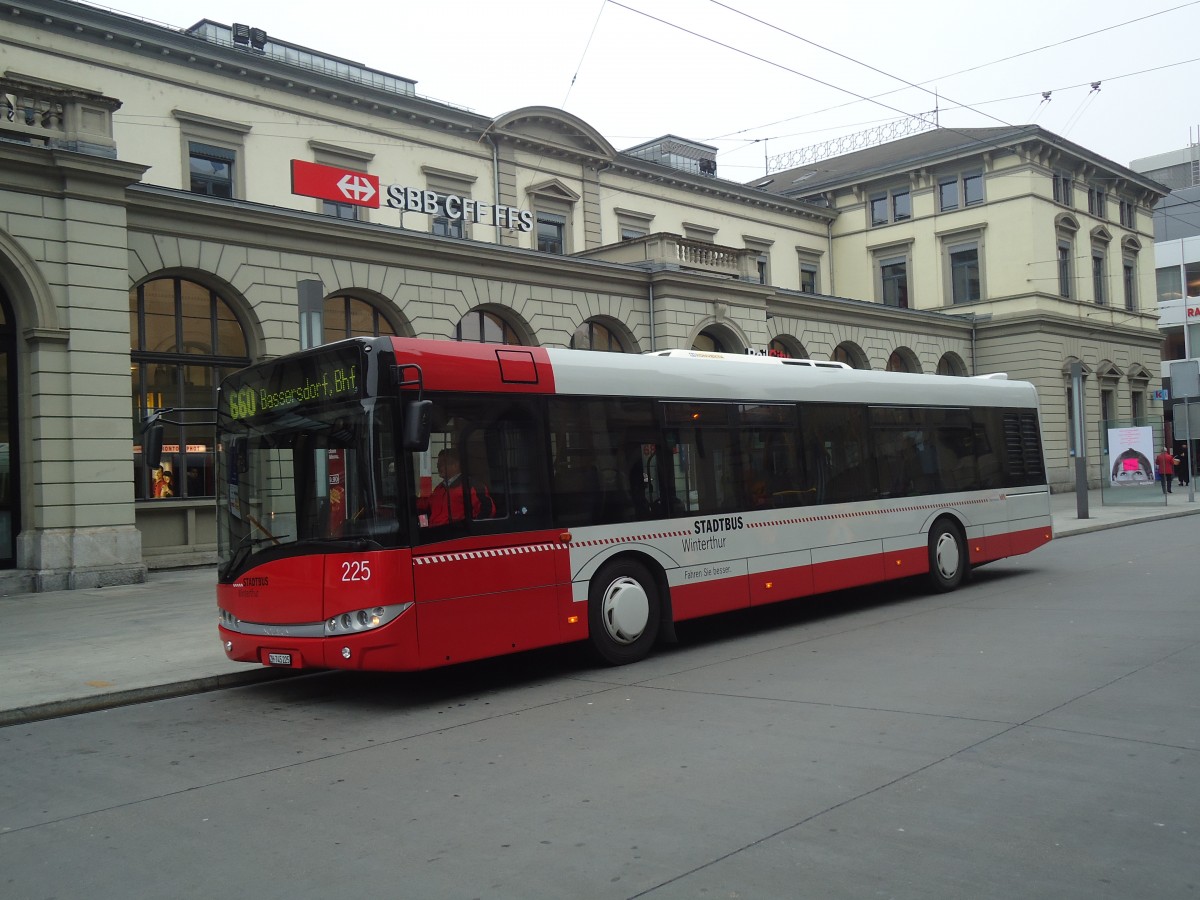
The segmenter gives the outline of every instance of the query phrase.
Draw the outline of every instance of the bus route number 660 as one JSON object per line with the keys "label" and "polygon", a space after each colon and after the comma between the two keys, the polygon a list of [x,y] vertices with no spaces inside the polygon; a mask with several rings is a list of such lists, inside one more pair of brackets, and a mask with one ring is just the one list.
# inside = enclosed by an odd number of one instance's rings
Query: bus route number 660
{"label": "bus route number 660", "polygon": [[355,560],[353,561],[343,561],[341,565],[342,569],[341,582],[362,582],[369,581],[371,577],[370,561],[366,560]]}

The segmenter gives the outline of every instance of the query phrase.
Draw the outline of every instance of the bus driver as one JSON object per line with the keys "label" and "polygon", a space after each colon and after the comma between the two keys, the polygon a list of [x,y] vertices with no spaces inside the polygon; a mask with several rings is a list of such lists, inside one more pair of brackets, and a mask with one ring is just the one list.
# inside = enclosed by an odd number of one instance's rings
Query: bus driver
{"label": "bus driver", "polygon": [[[459,458],[453,450],[447,448],[440,451],[437,458],[437,471],[442,480],[433,490],[431,496],[418,499],[417,506],[418,512],[428,517],[427,522],[428,526],[438,526],[465,519],[464,495]],[[473,520],[480,517],[481,506],[479,496],[474,486],[467,485],[471,503],[471,513]]]}

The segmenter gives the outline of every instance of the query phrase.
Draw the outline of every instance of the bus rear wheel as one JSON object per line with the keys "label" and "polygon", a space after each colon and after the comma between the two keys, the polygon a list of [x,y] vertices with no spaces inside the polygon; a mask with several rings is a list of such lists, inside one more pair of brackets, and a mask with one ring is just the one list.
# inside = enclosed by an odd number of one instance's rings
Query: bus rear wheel
{"label": "bus rear wheel", "polygon": [[646,658],[656,639],[661,619],[661,606],[655,581],[644,565],[632,560],[619,560],[603,567],[592,580],[589,589],[589,633],[592,646],[602,660],[611,665],[624,665]]}
{"label": "bus rear wheel", "polygon": [[969,559],[964,537],[956,523],[946,519],[939,519],[930,531],[929,542],[929,580],[936,591],[945,592],[954,590],[965,580],[969,566]]}

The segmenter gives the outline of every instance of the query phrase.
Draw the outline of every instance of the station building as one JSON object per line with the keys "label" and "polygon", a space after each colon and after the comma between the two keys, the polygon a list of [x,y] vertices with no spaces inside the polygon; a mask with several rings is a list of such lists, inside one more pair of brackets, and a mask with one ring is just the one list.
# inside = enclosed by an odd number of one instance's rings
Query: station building
{"label": "station building", "polygon": [[388,334],[637,353],[679,347],[841,360],[853,366],[963,376],[1001,371],[1036,384],[1041,398],[1048,471],[1056,489],[1073,487],[1067,374],[1076,360],[1085,364],[1088,416],[1108,419],[1148,417],[1160,359],[1150,211],[1166,187],[1035,126],[936,131],[742,183],[721,177],[714,147],[672,134],[620,151],[586,122],[560,109],[533,106],[490,116],[421,96],[412,80],[289,43],[260,28],[204,20],[180,30],[65,0],[14,0],[4,6],[0,43],[0,369],[5,379],[0,439],[0,593],[141,581],[148,567],[209,563],[215,558],[213,434],[200,419],[169,436],[165,466],[152,472],[142,463],[138,423],[157,408],[213,406],[220,378],[243,365],[346,336]]}

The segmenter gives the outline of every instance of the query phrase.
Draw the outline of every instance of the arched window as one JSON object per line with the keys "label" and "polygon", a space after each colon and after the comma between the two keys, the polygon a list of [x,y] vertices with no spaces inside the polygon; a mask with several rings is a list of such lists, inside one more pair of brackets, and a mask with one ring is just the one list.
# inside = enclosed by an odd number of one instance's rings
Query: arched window
{"label": "arched window", "polygon": [[966,367],[960,357],[953,353],[948,352],[939,359],[937,370],[937,375],[962,377],[966,375]]}
{"label": "arched window", "polygon": [[207,411],[180,415],[181,420],[211,420],[211,411],[216,406],[218,385],[225,376],[250,364],[244,330],[228,304],[213,290],[182,278],[172,277],[149,281],[130,291],[131,368],[135,474],[135,499],[161,499],[215,496],[213,425],[165,425],[162,465],[150,472],[144,465],[140,447],[141,423],[148,414],[167,407]]}
{"label": "arched window", "polygon": [[917,357],[909,348],[899,347],[890,354],[887,364],[886,370],[890,372],[921,373],[920,363]]}
{"label": "arched window", "polygon": [[366,301],[351,296],[339,295],[327,298],[324,302],[323,327],[324,342],[328,343],[350,337],[366,337],[395,336],[396,332],[393,326],[378,309]]}
{"label": "arched window", "polygon": [[455,340],[463,341],[497,343],[518,345],[522,343],[515,329],[502,319],[498,314],[483,310],[472,310],[461,319],[456,327]]}
{"label": "arched window", "polygon": [[853,368],[865,370],[871,369],[869,363],[863,351],[854,343],[847,341],[836,346],[831,356],[832,361],[844,363]]}
{"label": "arched window", "polygon": [[572,336],[570,343],[570,349],[590,350],[613,352],[627,352],[616,333],[606,326],[594,320],[588,320],[581,324]]}
{"label": "arched window", "polygon": [[705,330],[700,333],[693,343],[692,349],[700,351],[717,352],[731,352],[725,345],[719,336],[709,330]]}

